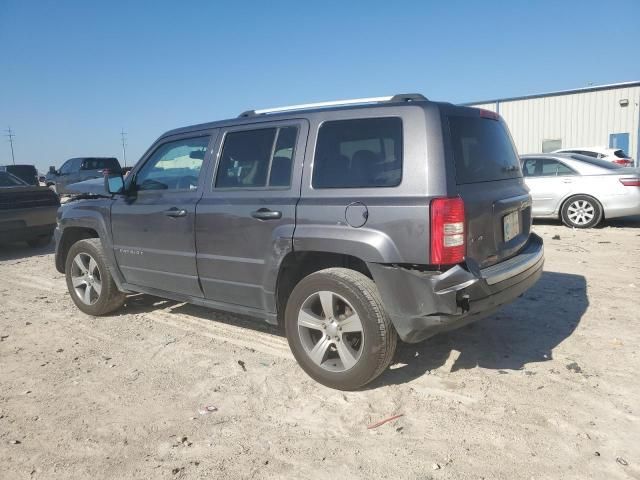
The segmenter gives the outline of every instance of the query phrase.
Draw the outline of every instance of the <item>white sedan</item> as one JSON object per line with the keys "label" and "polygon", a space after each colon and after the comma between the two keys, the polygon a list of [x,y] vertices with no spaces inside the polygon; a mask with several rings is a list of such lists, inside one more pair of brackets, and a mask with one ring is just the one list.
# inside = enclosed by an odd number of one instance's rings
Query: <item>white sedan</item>
{"label": "white sedan", "polygon": [[525,183],[529,187],[533,201],[532,216],[539,218],[559,218],[568,226],[578,228],[587,228],[596,226],[604,219],[634,215],[640,215],[640,170],[632,168],[625,168],[607,161],[576,154],[551,153],[553,154],[533,154],[521,156],[522,167]]}

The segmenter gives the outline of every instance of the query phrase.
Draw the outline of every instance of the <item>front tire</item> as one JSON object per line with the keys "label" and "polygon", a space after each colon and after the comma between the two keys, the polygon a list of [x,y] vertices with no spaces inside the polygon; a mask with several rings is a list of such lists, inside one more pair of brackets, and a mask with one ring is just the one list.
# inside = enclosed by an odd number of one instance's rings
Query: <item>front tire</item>
{"label": "front tire", "polygon": [[118,290],[109,270],[100,239],[92,238],[79,241],[72,245],[68,253],[65,266],[65,272],[68,289],[72,299],[78,308],[84,313],[95,316],[105,315],[121,307],[125,300],[125,295]]}
{"label": "front tire", "polygon": [[381,298],[374,282],[360,272],[342,268],[329,268],[309,275],[297,284],[288,300],[285,315],[285,326],[287,338],[293,354],[304,371],[311,377],[323,385],[341,390],[355,390],[374,380],[387,368],[391,361],[397,345],[397,334],[383,306]]}
{"label": "front tire", "polygon": [[568,199],[564,204],[561,211],[561,217],[564,224],[570,227],[577,228],[591,228],[596,226],[602,221],[603,215],[602,209],[598,201],[592,197],[585,195],[576,195]]}

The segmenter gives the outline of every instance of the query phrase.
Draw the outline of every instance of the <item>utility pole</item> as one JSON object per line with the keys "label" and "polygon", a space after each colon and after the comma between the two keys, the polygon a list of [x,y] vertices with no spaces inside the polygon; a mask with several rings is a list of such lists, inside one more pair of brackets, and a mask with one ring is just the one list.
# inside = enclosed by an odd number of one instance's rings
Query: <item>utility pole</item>
{"label": "utility pole", "polygon": [[121,130],[121,140],[122,144],[123,160],[124,165],[122,166],[126,167],[127,166],[126,155],[126,137],[127,133],[122,129]]}
{"label": "utility pole", "polygon": [[13,137],[15,137],[15,135],[12,131],[10,127],[7,128],[5,136],[8,137],[11,149],[13,165],[15,165],[15,161],[13,145]]}

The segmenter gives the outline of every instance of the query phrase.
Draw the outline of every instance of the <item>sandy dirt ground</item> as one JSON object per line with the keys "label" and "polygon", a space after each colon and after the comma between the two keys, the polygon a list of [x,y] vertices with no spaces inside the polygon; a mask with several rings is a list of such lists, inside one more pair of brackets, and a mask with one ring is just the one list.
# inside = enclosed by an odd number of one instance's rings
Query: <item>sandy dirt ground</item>
{"label": "sandy dirt ground", "polygon": [[[71,478],[164,479],[323,479],[327,478],[400,479],[640,479],[640,218],[588,231],[575,231],[551,222],[533,226],[545,240],[547,257],[543,279],[523,297],[486,320],[416,345],[400,345],[391,368],[364,391],[344,393],[315,384],[296,364],[280,331],[260,321],[145,296],[131,296],[126,307],[114,315],[96,319],[80,313],[69,298],[63,276],[53,269],[53,246],[35,251],[20,245],[0,247],[0,474],[1,480]],[[396,414],[404,416],[372,430],[366,426]]]}

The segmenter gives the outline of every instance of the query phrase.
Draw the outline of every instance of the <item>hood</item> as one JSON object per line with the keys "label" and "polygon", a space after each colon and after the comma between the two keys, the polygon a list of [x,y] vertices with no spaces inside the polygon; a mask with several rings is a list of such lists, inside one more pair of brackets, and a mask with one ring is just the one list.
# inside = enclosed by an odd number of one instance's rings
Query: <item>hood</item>
{"label": "hood", "polygon": [[101,178],[97,178],[75,183],[66,186],[65,189],[67,191],[71,194],[85,194],[104,195],[108,195],[105,189],[104,183],[105,181],[103,177],[99,177]]}

